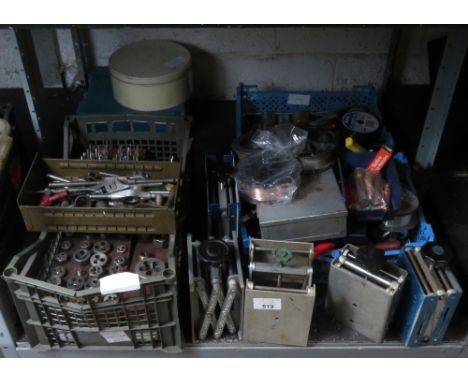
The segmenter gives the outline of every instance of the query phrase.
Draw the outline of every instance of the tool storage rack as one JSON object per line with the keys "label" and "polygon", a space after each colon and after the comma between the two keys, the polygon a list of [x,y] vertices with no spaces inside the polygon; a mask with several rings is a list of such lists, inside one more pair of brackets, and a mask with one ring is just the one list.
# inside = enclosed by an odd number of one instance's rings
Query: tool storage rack
{"label": "tool storage rack", "polygon": [[[343,327],[331,327],[323,323],[313,323],[308,346],[298,347],[262,344],[252,344],[237,342],[206,342],[199,344],[185,344],[182,352],[175,355],[147,349],[131,349],[123,347],[103,348],[69,349],[65,348],[42,351],[33,350],[27,340],[22,338],[17,341],[10,322],[5,321],[4,307],[0,304],[0,343],[5,356],[32,357],[49,357],[53,358],[66,357],[219,357],[373,357],[468,357],[468,335],[464,326],[454,325],[448,330],[445,341],[438,346],[405,347],[396,336],[380,344],[372,343],[351,330]],[[434,91],[426,119],[426,125],[436,126],[430,132],[437,135],[434,141],[426,134],[421,137],[420,148],[428,146],[433,142],[436,147],[442,134],[463,58],[468,41],[460,41],[449,35],[450,43],[446,45],[451,48],[445,53],[440,66],[443,70],[439,70],[436,83],[444,88],[445,93]],[[422,154],[417,157],[417,162],[424,168],[430,167],[434,161],[436,149],[434,149],[430,159],[421,160]],[[76,47],[82,46],[79,35],[74,29],[72,36]],[[25,86],[24,91],[28,101],[31,97],[29,87]],[[236,132],[240,133],[240,125],[236,124]],[[392,60],[392,51],[389,51],[389,60]],[[181,115],[180,109],[173,114]],[[82,62],[82,56],[78,54],[79,61]],[[236,111],[239,117],[240,110],[239,106]],[[24,73],[25,79],[28,74],[26,69]],[[447,75],[452,76],[445,82]],[[454,58],[454,51],[459,54]],[[0,301],[4,298],[0,293]],[[32,103],[29,108],[35,108]],[[77,49],[78,53],[84,50]],[[80,67],[82,73],[84,68]]]}

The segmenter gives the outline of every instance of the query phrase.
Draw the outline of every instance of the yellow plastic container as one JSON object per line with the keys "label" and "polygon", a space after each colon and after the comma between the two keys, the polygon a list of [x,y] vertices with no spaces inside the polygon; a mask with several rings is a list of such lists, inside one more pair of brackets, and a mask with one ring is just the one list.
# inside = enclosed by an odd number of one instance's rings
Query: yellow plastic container
{"label": "yellow plastic container", "polygon": [[174,42],[159,40],[145,40],[126,45],[113,53],[109,60],[109,65],[114,97],[118,103],[129,108],[140,111],[155,111],[167,109],[181,104],[188,100],[192,92],[192,83],[191,56],[187,49]]}

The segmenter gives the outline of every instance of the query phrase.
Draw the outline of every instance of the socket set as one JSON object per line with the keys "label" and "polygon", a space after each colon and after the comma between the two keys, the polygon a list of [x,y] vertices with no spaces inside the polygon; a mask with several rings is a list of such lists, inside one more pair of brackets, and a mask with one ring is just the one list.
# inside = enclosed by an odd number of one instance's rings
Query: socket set
{"label": "socket set", "polygon": [[153,276],[162,275],[167,266],[168,256],[168,236],[152,236],[106,235],[72,234],[62,234],[60,240],[51,247],[47,259],[47,263],[42,273],[41,279],[57,286],[61,286],[76,291],[99,287],[99,279],[106,276],[123,272],[133,272],[144,278]]}

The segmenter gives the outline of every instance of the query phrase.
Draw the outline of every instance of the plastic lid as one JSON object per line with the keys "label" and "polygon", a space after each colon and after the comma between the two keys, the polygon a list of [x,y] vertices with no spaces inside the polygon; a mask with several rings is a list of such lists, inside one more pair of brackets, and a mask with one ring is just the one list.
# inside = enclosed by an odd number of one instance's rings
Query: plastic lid
{"label": "plastic lid", "polygon": [[5,119],[1,119],[0,117],[0,135],[6,135],[6,136],[10,135],[11,131],[11,127],[9,123]]}
{"label": "plastic lid", "polygon": [[191,65],[191,56],[187,49],[176,43],[168,41],[158,40],[146,40],[133,43],[125,46],[119,49],[112,54],[109,60],[109,66],[111,74],[122,81],[137,84],[147,85],[165,83],[180,77]]}

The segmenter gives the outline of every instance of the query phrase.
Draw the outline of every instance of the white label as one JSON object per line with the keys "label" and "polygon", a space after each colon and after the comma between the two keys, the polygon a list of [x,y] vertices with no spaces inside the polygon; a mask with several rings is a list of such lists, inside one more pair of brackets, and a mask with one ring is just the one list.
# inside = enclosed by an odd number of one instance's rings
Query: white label
{"label": "white label", "polygon": [[187,61],[187,60],[185,57],[181,56],[177,56],[170,59],[165,62],[164,63],[165,66],[172,69],[175,69],[180,66],[184,65]]}
{"label": "white label", "polygon": [[102,295],[138,290],[140,289],[140,282],[138,274],[128,272],[124,272],[107,276],[100,279],[100,291]]}
{"label": "white label", "polygon": [[128,335],[123,331],[101,331],[100,333],[108,343],[126,342],[130,342],[130,339]]}
{"label": "white label", "polygon": [[288,97],[287,104],[290,105],[297,105],[308,106],[310,103],[310,95],[298,94],[289,94]]}
{"label": "white label", "polygon": [[282,308],[281,303],[281,299],[271,298],[254,298],[253,301],[253,306],[255,310],[281,310]]}

